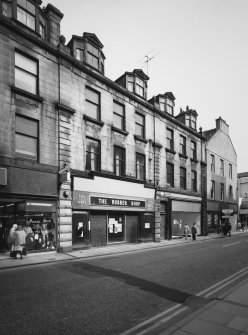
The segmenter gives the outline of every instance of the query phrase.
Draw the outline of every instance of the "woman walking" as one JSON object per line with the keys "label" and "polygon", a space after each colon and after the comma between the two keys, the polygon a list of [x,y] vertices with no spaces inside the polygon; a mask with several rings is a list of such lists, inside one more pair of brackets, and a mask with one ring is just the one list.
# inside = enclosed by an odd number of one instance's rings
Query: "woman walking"
{"label": "woman walking", "polygon": [[17,259],[17,253],[21,254],[20,255],[20,259],[22,259],[23,253],[23,249],[25,245],[26,239],[26,234],[21,225],[18,225],[17,229],[14,234],[14,258]]}

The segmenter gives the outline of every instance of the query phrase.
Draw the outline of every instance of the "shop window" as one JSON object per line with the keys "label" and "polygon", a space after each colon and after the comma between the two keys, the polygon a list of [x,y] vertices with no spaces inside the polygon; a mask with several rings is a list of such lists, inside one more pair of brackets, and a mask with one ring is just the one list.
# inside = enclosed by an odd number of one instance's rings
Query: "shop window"
{"label": "shop window", "polygon": [[114,171],[115,175],[120,176],[124,176],[125,174],[125,149],[115,146],[114,149]]}
{"label": "shop window", "polygon": [[135,134],[140,137],[143,138],[145,138],[145,116],[136,112],[135,115]]}
{"label": "shop window", "polygon": [[140,180],[145,180],[145,155],[137,153],[136,154],[136,178]]}
{"label": "shop window", "polygon": [[174,165],[170,163],[168,163],[166,164],[167,172],[167,184],[168,184],[172,187],[174,187]]}
{"label": "shop window", "polygon": [[211,172],[215,172],[215,157],[212,153],[211,156]]}
{"label": "shop window", "polygon": [[38,121],[29,119],[21,116],[20,115],[16,115],[16,119],[15,142],[15,150],[16,156],[24,158],[32,159],[37,161],[38,159]]}
{"label": "shop window", "polygon": [[186,188],[186,168],[182,167],[180,167],[180,188],[185,190]]}
{"label": "shop window", "polygon": [[100,121],[100,93],[91,89],[87,87],[86,88],[86,115],[96,120]]}
{"label": "shop window", "polygon": [[12,16],[12,1],[10,0],[2,0],[2,12],[4,16],[11,18]]}
{"label": "shop window", "polygon": [[38,94],[38,62],[16,51],[15,54],[15,87],[36,95]]}
{"label": "shop window", "polygon": [[167,133],[166,141],[167,139],[167,149],[171,150],[172,152],[174,149],[174,134],[173,130],[172,130],[168,128],[167,128],[166,132],[167,131],[166,135]]}
{"label": "shop window", "polygon": [[35,7],[32,3],[27,0],[17,0],[17,20],[33,30],[35,30],[36,21],[35,14]]}
{"label": "shop window", "polygon": [[195,161],[197,160],[197,154],[196,143],[195,141],[191,141],[191,159]]}
{"label": "shop window", "polygon": [[113,104],[113,116],[114,118],[113,123],[114,127],[115,127],[121,130],[125,130],[125,107],[122,105],[114,101]]}
{"label": "shop window", "polygon": [[215,181],[211,180],[211,182],[210,195],[211,199],[215,199]]}
{"label": "shop window", "polygon": [[192,170],[191,173],[191,187],[192,191],[196,192],[197,190],[197,172]]}
{"label": "shop window", "polygon": [[186,156],[186,137],[182,135],[180,135],[180,154],[184,156]]}
{"label": "shop window", "polygon": [[108,243],[112,243],[121,242],[125,241],[125,218],[123,214],[110,214],[108,218]]}
{"label": "shop window", "polygon": [[100,141],[91,139],[90,138],[86,138],[86,170],[95,171],[100,171]]}

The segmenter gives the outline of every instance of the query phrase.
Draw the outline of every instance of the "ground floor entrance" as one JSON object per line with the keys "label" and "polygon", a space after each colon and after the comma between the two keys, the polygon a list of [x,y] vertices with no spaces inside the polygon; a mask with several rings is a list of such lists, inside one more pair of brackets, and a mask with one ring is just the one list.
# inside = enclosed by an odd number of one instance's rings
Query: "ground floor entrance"
{"label": "ground floor entrance", "polygon": [[26,232],[26,249],[33,252],[38,251],[52,250],[56,249],[57,243],[57,225],[56,202],[54,201],[44,199],[40,200],[30,198],[28,199],[20,199],[16,198],[2,199],[0,202],[0,252],[5,252],[11,249],[12,240],[10,237],[10,231],[12,227],[20,226]]}

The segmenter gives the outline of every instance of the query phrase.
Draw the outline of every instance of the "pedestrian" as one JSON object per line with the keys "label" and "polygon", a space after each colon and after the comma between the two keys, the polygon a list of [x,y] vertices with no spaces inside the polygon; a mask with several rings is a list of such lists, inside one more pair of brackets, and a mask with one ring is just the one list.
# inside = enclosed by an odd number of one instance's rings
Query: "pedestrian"
{"label": "pedestrian", "polygon": [[227,227],[228,232],[228,236],[231,237],[231,231],[232,227],[230,222]]}
{"label": "pedestrian", "polygon": [[185,239],[187,239],[189,232],[189,227],[187,223],[184,225],[184,231]]}
{"label": "pedestrian", "polygon": [[20,259],[23,259],[23,249],[25,246],[26,238],[26,234],[21,225],[18,225],[16,230],[14,234],[14,258],[17,259],[17,255],[19,252],[20,256]]}
{"label": "pedestrian", "polygon": [[14,234],[17,228],[17,224],[13,224],[12,227],[9,232],[8,237],[8,244],[10,251],[10,257],[14,257]]}
{"label": "pedestrian", "polygon": [[194,222],[193,225],[191,229],[192,237],[193,240],[196,240],[197,232],[196,224]]}

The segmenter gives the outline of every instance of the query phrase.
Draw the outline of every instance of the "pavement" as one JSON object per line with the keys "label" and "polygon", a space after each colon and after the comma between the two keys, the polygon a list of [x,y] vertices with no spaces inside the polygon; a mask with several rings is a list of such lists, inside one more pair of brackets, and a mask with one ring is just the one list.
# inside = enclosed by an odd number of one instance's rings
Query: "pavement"
{"label": "pavement", "polygon": [[[159,333],[159,335],[190,335],[248,335],[248,280],[246,279],[237,285],[230,291],[218,299],[214,299],[188,316],[187,316],[173,326]],[[56,251],[50,251],[38,253],[30,253],[21,260],[20,258],[14,259],[9,257],[9,252],[4,254],[0,254],[0,268],[1,270],[48,263],[66,261],[76,259],[87,259],[91,258],[117,255],[132,252],[140,252],[146,250],[157,248],[161,248],[188,243],[196,243],[190,238],[186,239],[182,238],[172,238],[174,239],[157,242],[151,242],[131,244],[117,244],[72,251],[67,253],[59,253]],[[221,238],[221,234],[210,234],[207,236],[197,236],[197,242],[202,242],[207,240]],[[243,234],[247,234],[247,232],[239,232],[232,232],[232,235]]]}

